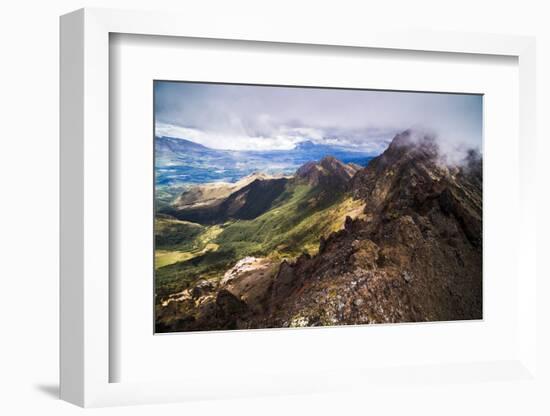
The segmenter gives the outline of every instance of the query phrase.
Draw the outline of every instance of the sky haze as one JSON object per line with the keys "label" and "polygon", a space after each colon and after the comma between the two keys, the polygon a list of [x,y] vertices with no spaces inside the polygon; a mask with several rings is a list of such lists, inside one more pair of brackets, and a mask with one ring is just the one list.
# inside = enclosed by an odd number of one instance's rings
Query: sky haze
{"label": "sky haze", "polygon": [[482,140],[482,96],[478,95],[314,88],[261,86],[160,81],[155,81],[155,132],[157,136],[184,138],[212,148],[238,150],[275,150],[292,149],[300,142],[308,140],[318,144],[326,144],[380,154],[396,134],[410,128],[426,131],[436,135],[448,145],[480,149]]}

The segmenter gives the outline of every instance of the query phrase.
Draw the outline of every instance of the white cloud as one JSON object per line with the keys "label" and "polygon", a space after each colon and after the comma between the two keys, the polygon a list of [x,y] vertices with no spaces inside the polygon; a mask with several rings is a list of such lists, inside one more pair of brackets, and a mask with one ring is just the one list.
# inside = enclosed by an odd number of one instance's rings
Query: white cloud
{"label": "white cloud", "polygon": [[284,150],[293,149],[299,141],[304,139],[296,135],[278,134],[270,137],[241,135],[229,132],[227,133],[214,131],[210,132],[164,123],[157,123],[155,129],[155,135],[160,136],[174,137],[192,141],[214,149],[245,150]]}
{"label": "white cloud", "polygon": [[188,139],[212,148],[242,150],[292,149],[299,141],[310,140],[319,144],[337,145],[380,153],[397,132],[417,126],[423,126],[436,132],[438,136],[458,146],[480,147],[482,131],[482,100],[480,96],[453,94],[418,93],[400,92],[252,86],[172,82],[156,82],[155,87],[156,134]]}
{"label": "white cloud", "polygon": [[248,150],[292,150],[299,142],[310,141],[318,144],[349,148],[347,149],[377,154],[381,153],[399,130],[371,131],[351,131],[346,134],[342,133],[336,133],[330,129],[324,130],[315,128],[278,126],[271,128],[272,134],[268,136],[254,136],[218,131],[204,131],[198,129],[157,122],[154,133],[158,136],[172,137],[189,140],[214,149],[221,149],[241,151]]}
{"label": "white cloud", "polygon": [[177,138],[181,138],[193,141],[201,144],[204,139],[204,133],[199,130],[195,129],[178,126],[170,124],[162,123],[156,123],[155,128],[155,134],[158,136],[172,137]]}

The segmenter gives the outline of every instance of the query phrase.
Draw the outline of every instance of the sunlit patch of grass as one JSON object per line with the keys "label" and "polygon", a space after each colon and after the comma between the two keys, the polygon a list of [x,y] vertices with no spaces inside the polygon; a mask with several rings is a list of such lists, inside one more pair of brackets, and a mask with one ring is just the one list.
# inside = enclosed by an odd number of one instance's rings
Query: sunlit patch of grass
{"label": "sunlit patch of grass", "polygon": [[168,250],[190,251],[196,248],[195,243],[196,238],[200,236],[206,230],[202,225],[186,221],[182,221],[170,218],[155,218],[155,244],[156,248]]}
{"label": "sunlit patch of grass", "polygon": [[217,225],[209,227],[205,227],[194,223],[164,218],[156,220],[156,238],[155,261],[155,269],[167,266],[176,263],[186,261],[210,251],[215,251],[219,248],[218,244],[212,242],[223,230],[222,226]]}
{"label": "sunlit patch of grass", "polygon": [[199,251],[190,251],[192,252],[178,251],[165,250],[159,249],[155,250],[155,267],[156,269],[172,264],[189,260],[193,258],[201,255],[209,251],[215,251],[219,249],[219,245],[214,243],[208,243]]}
{"label": "sunlit patch of grass", "polygon": [[188,260],[194,256],[191,252],[184,252],[164,250],[160,250],[156,249],[155,252],[155,267],[156,269],[175,263]]}

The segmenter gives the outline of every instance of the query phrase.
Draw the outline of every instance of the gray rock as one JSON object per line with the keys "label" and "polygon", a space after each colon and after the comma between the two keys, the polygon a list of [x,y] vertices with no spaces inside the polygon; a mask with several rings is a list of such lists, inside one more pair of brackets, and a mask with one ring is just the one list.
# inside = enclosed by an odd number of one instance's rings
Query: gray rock
{"label": "gray rock", "polygon": [[413,275],[410,273],[406,271],[403,271],[401,275],[406,282],[409,283],[413,280]]}

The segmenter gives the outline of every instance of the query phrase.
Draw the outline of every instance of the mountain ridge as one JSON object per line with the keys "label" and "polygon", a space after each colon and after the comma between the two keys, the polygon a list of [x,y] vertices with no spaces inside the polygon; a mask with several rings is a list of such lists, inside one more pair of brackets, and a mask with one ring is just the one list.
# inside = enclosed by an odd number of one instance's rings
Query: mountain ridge
{"label": "mountain ridge", "polygon": [[[405,132],[396,137],[386,151],[353,177],[351,193],[365,201],[365,219],[347,219],[344,229],[321,241],[319,252],[315,257],[302,256],[293,263],[283,263],[266,296],[267,314],[260,325],[275,326],[313,325],[337,323],[356,324],[384,322],[411,322],[437,320],[478,319],[482,317],[481,184],[471,167],[441,165],[439,161],[439,149],[433,138],[425,137],[418,142],[410,140],[411,132]],[[304,296],[304,287],[308,287],[308,296]]]}
{"label": "mountain ridge", "polygon": [[358,170],[356,166],[342,163],[332,156],[327,156],[319,161],[308,162],[297,169],[293,176],[269,175],[256,173],[248,176],[233,184],[224,183],[200,185],[191,187],[178,196],[170,207],[162,208],[159,212],[163,214],[167,214],[181,220],[197,222],[202,224],[216,222],[220,223],[230,219],[252,219],[267,211],[283,193],[288,186],[295,186],[299,183],[304,183],[313,188],[328,191],[332,194],[343,192],[348,189],[350,180]]}
{"label": "mountain ridge", "polygon": [[[431,321],[482,318],[482,162],[481,155],[470,151],[461,165],[445,165],[436,139],[429,136],[415,137],[411,131],[405,131],[395,137],[384,153],[353,174],[342,192],[361,204],[361,212],[346,218],[342,227],[319,239],[317,253],[304,253],[296,257],[277,261],[253,257],[246,258],[249,266],[231,269],[231,278],[220,283],[210,280],[200,283],[202,292],[194,293],[193,284],[187,292],[189,299],[182,302],[166,300],[166,308],[159,307],[157,326],[164,331],[285,327]],[[309,165],[304,170],[306,179],[316,179],[317,165]],[[331,169],[333,160],[329,159],[324,163]],[[201,306],[198,310],[193,306],[197,301]]]}

